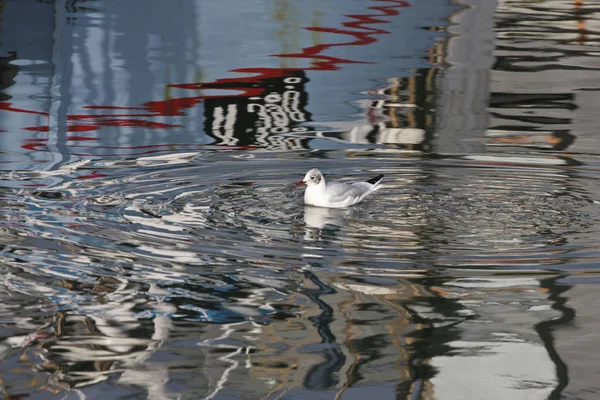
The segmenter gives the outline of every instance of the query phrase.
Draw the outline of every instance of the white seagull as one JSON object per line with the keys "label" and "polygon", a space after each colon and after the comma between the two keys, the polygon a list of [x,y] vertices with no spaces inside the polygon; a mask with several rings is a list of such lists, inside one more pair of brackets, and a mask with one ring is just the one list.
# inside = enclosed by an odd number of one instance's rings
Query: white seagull
{"label": "white seagull", "polygon": [[379,188],[383,175],[379,175],[366,181],[350,183],[335,181],[327,183],[319,170],[315,168],[307,172],[303,180],[298,182],[297,185],[306,184],[307,186],[304,195],[304,200],[305,204],[319,207],[338,208],[344,208],[358,203],[371,193]]}

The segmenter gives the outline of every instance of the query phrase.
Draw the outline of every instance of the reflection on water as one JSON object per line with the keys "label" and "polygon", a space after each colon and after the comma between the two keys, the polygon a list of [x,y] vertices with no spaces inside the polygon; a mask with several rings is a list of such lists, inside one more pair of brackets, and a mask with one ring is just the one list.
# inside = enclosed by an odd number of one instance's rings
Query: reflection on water
{"label": "reflection on water", "polygon": [[[9,1],[0,6],[0,155],[0,388],[3,398],[95,398],[206,399],[259,398],[490,398],[595,398],[600,390],[595,383],[595,295],[597,282],[599,205],[596,123],[595,42],[596,9],[580,3],[464,3],[464,7],[437,0],[418,4],[390,0],[306,5],[289,1],[208,3],[195,1],[176,6],[163,2],[35,2]],[[384,173],[385,186],[367,201],[347,210],[306,207],[294,183],[312,166],[336,178],[351,174]]]}
{"label": "reflection on water", "polygon": [[349,217],[354,209],[336,209],[308,206],[304,206],[304,222],[308,228],[323,229],[327,224],[340,227],[347,225],[345,217]]}
{"label": "reflection on water", "polygon": [[[432,125],[433,81],[437,68],[424,68],[423,54],[429,46],[437,53],[435,39],[439,33],[421,28],[435,20],[437,30],[446,23],[442,20],[455,8],[440,1],[434,6],[410,5],[402,0],[390,0],[345,6],[345,13],[338,13],[334,5],[313,5],[305,10],[285,2],[275,5],[265,2],[264,9],[272,9],[273,18],[265,20],[262,11],[246,9],[241,1],[234,1],[248,20],[261,19],[254,29],[240,31],[230,8],[196,1],[181,9],[172,9],[158,1],[145,15],[147,22],[138,27],[128,18],[143,2],[100,2],[98,10],[80,6],[63,8],[58,4],[36,4],[36,15],[48,17],[29,26],[36,39],[29,53],[17,60],[7,56],[6,97],[0,104],[0,112],[8,117],[2,129],[21,130],[21,143],[4,142],[14,169],[54,169],[65,163],[88,157],[131,156],[199,150],[263,148],[274,151],[345,147],[345,141],[364,145],[373,142],[412,147],[420,145]],[[28,13],[20,4],[11,2],[5,10],[7,24]],[[55,23],[62,26],[55,39],[61,53],[53,55],[51,38],[43,29],[53,32]],[[211,27],[215,20],[224,25],[237,27],[216,35]],[[19,38],[10,36],[4,47],[10,49],[24,46]],[[170,13],[181,24],[164,25],[164,13]],[[249,46],[269,47],[257,52],[249,51]],[[355,76],[373,77],[378,82],[368,82]],[[411,17],[422,12],[427,15],[414,21]],[[394,48],[394,57],[380,57]],[[287,51],[275,54],[272,47],[280,47]],[[295,39],[293,50],[288,44],[291,35]],[[127,81],[123,93],[117,88]],[[402,37],[411,33],[411,41]],[[330,101],[336,98],[350,99],[342,101]]]}
{"label": "reflection on water", "polygon": [[[308,390],[324,396],[355,395],[371,390],[387,396],[432,395],[442,390],[457,398],[467,385],[474,399],[491,388],[505,397],[545,398],[568,380],[555,371],[564,364],[553,342],[552,327],[564,318],[561,284],[551,284],[557,271],[576,274],[588,271],[599,257],[592,244],[598,233],[592,193],[560,163],[499,165],[493,158],[468,157],[443,160],[407,160],[402,164],[386,154],[357,153],[350,159],[342,152],[327,152],[327,158],[311,160],[334,176],[352,169],[358,160],[368,160],[373,170],[386,173],[386,187],[367,202],[346,211],[301,206],[302,191],[293,187],[305,158],[273,158],[266,154],[246,162],[220,153],[178,163],[177,157],[126,161],[94,169],[107,176],[99,180],[68,180],[50,190],[32,189],[4,193],[3,202],[3,320],[6,327],[3,375],[26,363],[33,369],[8,385],[9,393],[21,393],[35,380],[40,391],[82,390],[109,385],[120,397],[142,387],[150,398],[230,398],[304,396]],[[477,372],[484,373],[479,387],[469,382]]]}

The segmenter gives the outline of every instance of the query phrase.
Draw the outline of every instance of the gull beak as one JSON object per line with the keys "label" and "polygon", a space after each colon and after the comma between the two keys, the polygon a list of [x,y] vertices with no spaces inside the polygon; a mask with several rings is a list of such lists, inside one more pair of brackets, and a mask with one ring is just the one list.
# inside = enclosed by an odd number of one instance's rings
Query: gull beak
{"label": "gull beak", "polygon": [[306,182],[302,180],[302,181],[297,182],[296,185],[297,186],[299,186],[305,184]]}

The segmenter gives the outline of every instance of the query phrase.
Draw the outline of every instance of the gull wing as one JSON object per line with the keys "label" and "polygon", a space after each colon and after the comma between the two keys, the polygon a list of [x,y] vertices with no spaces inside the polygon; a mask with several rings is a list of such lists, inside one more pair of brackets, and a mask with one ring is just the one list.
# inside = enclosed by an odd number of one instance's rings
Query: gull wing
{"label": "gull wing", "polygon": [[350,184],[345,183],[337,181],[327,183],[327,190],[329,197],[329,201],[333,203],[337,202],[341,202],[348,198],[359,198],[363,196],[373,190],[373,185],[367,182],[358,182]]}

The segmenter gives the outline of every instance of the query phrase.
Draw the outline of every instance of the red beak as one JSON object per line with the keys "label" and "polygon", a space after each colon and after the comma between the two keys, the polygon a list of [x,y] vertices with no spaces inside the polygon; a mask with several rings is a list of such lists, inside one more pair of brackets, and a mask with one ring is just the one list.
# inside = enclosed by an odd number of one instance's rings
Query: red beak
{"label": "red beak", "polygon": [[305,182],[304,181],[300,181],[296,183],[296,186],[299,186],[305,184]]}

